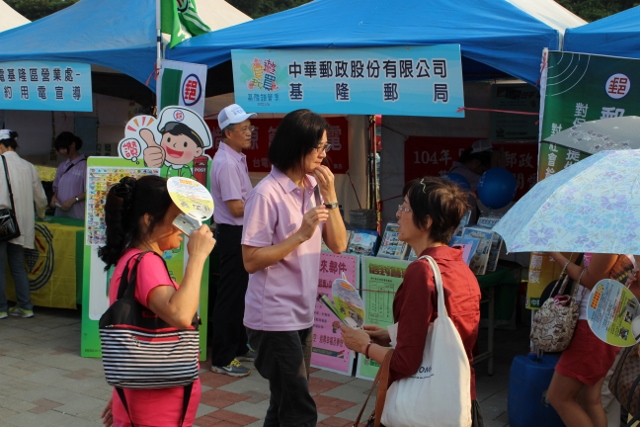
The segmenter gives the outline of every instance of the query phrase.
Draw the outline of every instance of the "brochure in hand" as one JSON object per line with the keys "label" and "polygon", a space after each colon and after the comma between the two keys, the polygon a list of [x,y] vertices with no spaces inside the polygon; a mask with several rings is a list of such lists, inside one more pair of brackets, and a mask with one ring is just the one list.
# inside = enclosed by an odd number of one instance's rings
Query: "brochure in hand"
{"label": "brochure in hand", "polygon": [[354,328],[359,328],[364,324],[365,312],[365,308],[364,303],[356,288],[348,282],[344,273],[341,278],[336,279],[332,284],[332,294],[333,302],[324,294],[319,294],[318,300],[325,304],[333,314],[345,324]]}

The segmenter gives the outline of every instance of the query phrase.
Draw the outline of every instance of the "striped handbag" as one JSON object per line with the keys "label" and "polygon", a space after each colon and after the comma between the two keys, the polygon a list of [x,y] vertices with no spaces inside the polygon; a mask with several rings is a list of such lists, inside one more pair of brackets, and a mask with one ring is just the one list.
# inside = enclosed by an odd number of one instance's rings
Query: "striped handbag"
{"label": "striped handbag", "polygon": [[141,259],[148,251],[135,255],[135,262],[131,271],[128,263],[124,270],[118,291],[118,300],[108,308],[99,321],[99,330],[101,342],[104,372],[108,384],[118,388],[145,389],[155,389],[189,385],[198,378],[199,364],[199,333],[198,329],[199,317],[195,315],[191,326],[187,329],[178,329],[165,322],[137,301],[134,296],[138,266]]}

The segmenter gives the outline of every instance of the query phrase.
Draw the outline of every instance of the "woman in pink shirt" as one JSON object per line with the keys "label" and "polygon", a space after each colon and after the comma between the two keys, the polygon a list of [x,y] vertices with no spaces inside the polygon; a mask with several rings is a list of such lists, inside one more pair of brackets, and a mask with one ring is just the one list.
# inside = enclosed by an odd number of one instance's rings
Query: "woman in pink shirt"
{"label": "woman in pink shirt", "polygon": [[271,396],[264,426],[277,426],[314,427],[317,422],[317,413],[314,401],[309,393],[308,382],[313,332],[314,309],[318,283],[321,246],[321,238],[333,252],[340,253],[346,249],[346,229],[338,208],[333,172],[322,164],[330,147],[327,140],[328,124],[322,117],[308,110],[297,110],[286,115],[279,126],[269,149],[269,160],[273,166],[271,172],[249,193],[245,206],[245,222],[242,239],[243,263],[250,275],[245,300],[244,324],[247,330],[250,345],[257,353],[254,366],[262,376],[269,380]]}
{"label": "woman in pink shirt", "polygon": [[[179,286],[170,276],[163,261],[160,257],[164,251],[180,248],[182,240],[181,233],[172,223],[180,211],[172,201],[167,189],[166,179],[156,176],[146,176],[139,179],[126,177],[109,189],[105,206],[106,244],[97,251],[107,268],[116,265],[109,286],[109,297],[111,305],[117,299],[118,289],[125,266],[133,264],[132,259],[142,252],[150,251],[160,255],[145,254],[139,262],[135,293],[136,299],[154,315],[175,328],[189,328],[198,308],[201,281],[204,265],[215,243],[209,227],[205,225],[192,233],[187,246],[189,255],[183,279]],[[145,426],[164,427],[191,426],[194,422],[201,395],[201,386],[199,378],[193,384],[187,408],[184,408],[183,397],[186,389],[182,386],[158,389],[123,389],[128,411],[115,390],[103,416],[107,426],[112,418],[114,427]]]}

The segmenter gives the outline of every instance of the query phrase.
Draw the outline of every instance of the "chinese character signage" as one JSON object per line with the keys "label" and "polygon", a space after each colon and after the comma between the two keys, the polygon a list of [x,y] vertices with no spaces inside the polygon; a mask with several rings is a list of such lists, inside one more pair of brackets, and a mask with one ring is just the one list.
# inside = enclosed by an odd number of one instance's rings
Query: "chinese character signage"
{"label": "chinese character signage", "polygon": [[91,69],[89,64],[70,62],[28,61],[12,61],[8,62],[0,62],[0,109],[13,110],[67,111],[88,112],[93,111],[92,98]]}
{"label": "chinese character signage", "polygon": [[[251,123],[256,128],[252,131],[251,142],[251,147],[242,151],[247,157],[247,164],[249,172],[270,172],[271,166],[268,160],[268,149],[281,119],[272,119],[252,118]],[[325,118],[329,124],[328,141],[332,148],[327,152],[326,162],[334,174],[345,174],[349,168],[348,127],[347,119],[343,117],[329,117]],[[217,120],[206,120],[214,141],[214,148],[208,149],[205,153],[213,158],[218,147],[223,138],[222,132],[219,128]]]}
{"label": "chinese character signage", "polygon": [[[409,261],[384,259],[375,257],[362,256],[362,297],[365,304],[365,324],[374,324],[384,328],[393,324],[393,316],[392,307],[395,294],[403,280],[406,269],[410,263]],[[380,365],[373,360],[358,357],[356,377],[366,379],[374,379]]]}
{"label": "chinese character signage", "polygon": [[232,57],[235,98],[247,111],[285,113],[302,108],[307,108],[321,114],[372,114],[463,118],[465,113],[461,109],[464,105],[460,45],[447,45],[321,50],[232,50]]}
{"label": "chinese character signage", "polygon": [[[405,182],[426,176],[439,176],[446,175],[452,167],[453,162],[458,160],[461,153],[475,141],[480,138],[419,137],[411,136],[404,143],[404,159]],[[494,150],[498,150],[503,152],[505,163],[504,167],[514,174],[517,183],[515,201],[522,197],[537,181],[536,170],[536,160],[537,146],[536,142],[526,143],[493,142]]]}
{"label": "chinese character signage", "polygon": [[159,111],[168,106],[180,106],[187,107],[204,117],[205,94],[207,71],[206,65],[183,62],[168,60],[163,60],[158,80],[156,97]]}
{"label": "chinese character signage", "polygon": [[[354,358],[354,354],[344,344],[341,337],[340,321],[322,302],[316,301],[314,316],[313,341],[311,362],[312,366],[351,376]],[[332,285],[334,281],[344,279],[357,288],[359,281],[359,257],[355,255],[322,252],[321,256],[319,272],[318,295],[322,294],[327,295],[332,302]]]}

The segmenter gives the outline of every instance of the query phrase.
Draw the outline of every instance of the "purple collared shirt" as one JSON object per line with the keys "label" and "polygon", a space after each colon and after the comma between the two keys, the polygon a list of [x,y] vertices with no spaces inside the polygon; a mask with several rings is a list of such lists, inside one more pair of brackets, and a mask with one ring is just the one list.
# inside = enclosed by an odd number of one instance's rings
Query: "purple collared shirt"
{"label": "purple collared shirt", "polygon": [[[303,243],[277,263],[250,275],[245,301],[244,325],[252,329],[267,331],[293,331],[312,327],[314,319],[314,311],[318,286],[322,231],[321,224],[310,239]],[[245,207],[246,220],[243,232],[242,244],[255,247],[265,247],[281,242],[298,230],[302,222],[304,213],[316,206],[314,194],[315,178],[307,175],[304,190],[300,188],[283,173],[273,166],[271,172],[249,194]]]}
{"label": "purple collared shirt", "polygon": [[[57,193],[57,198],[61,203],[71,198],[76,197],[86,192],[86,177],[87,165],[85,156],[81,154],[72,161],[68,159],[58,166],[52,189]],[[55,216],[75,218],[85,220],[85,200],[74,203],[69,211],[65,212],[58,208],[55,211]],[[68,169],[72,162],[74,166]]]}
{"label": "purple collared shirt", "polygon": [[210,177],[211,187],[211,191],[215,205],[215,211],[214,216],[215,222],[219,224],[238,225],[243,225],[243,217],[234,217],[225,202],[232,200],[240,200],[246,202],[248,192],[253,188],[248,174],[248,170],[245,155],[234,150],[225,143],[221,142],[212,162]]}

